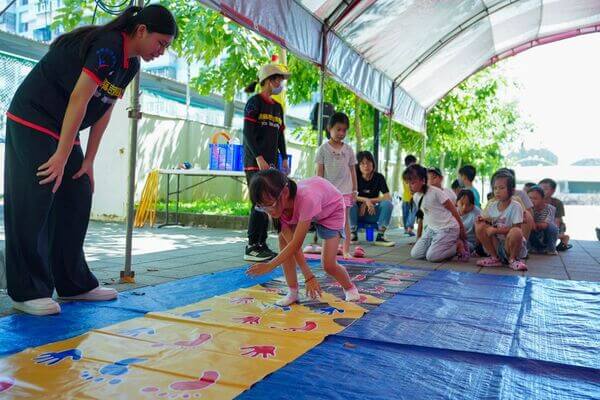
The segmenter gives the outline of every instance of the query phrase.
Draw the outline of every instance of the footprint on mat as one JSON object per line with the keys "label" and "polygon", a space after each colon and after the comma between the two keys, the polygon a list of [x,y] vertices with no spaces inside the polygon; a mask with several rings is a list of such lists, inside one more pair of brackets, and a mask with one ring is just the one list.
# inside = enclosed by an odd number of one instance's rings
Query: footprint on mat
{"label": "footprint on mat", "polygon": [[154,387],[152,386],[141,389],[141,393],[146,394],[153,394],[157,397],[162,398],[179,398],[188,399],[201,397],[201,393],[190,393],[188,392],[201,390],[205,389],[215,384],[218,380],[220,376],[219,372],[215,371],[204,371],[198,380],[186,381],[178,381],[169,385],[169,389],[174,390],[179,392],[183,391],[185,393],[170,392],[163,391],[158,387]]}
{"label": "footprint on mat", "polygon": [[180,341],[173,343],[177,346],[186,347],[196,347],[201,345],[211,340],[212,338],[212,334],[202,333],[195,339],[187,341]]}
{"label": "footprint on mat", "polygon": [[129,365],[146,361],[146,359],[134,358],[129,358],[118,361],[112,364],[107,365],[99,369],[100,375],[96,376],[92,375],[89,370],[83,371],[80,376],[85,380],[99,383],[106,381],[110,384],[118,384],[122,382],[121,376],[126,375],[129,371]]}
{"label": "footprint on mat", "polygon": [[14,385],[14,381],[12,378],[5,376],[0,376],[0,393],[6,392],[10,390]]}

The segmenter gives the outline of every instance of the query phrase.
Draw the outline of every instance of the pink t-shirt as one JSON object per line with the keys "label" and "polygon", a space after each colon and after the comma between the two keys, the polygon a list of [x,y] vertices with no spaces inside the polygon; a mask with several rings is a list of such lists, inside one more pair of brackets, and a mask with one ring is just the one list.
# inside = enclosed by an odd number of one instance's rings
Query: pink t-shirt
{"label": "pink t-shirt", "polygon": [[344,228],[345,220],[345,209],[343,197],[340,191],[328,181],[320,177],[311,177],[297,182],[297,192],[294,201],[293,217],[289,218],[282,214],[280,218],[282,225],[293,226],[297,225],[300,221],[314,221],[321,225],[333,230],[340,230]]}

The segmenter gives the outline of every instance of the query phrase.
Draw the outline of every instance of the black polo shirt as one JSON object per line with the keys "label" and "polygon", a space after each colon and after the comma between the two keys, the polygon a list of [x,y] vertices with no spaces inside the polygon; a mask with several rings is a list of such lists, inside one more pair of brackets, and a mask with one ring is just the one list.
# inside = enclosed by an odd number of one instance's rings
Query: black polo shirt
{"label": "black polo shirt", "polygon": [[117,100],[123,96],[126,87],[138,71],[140,66],[138,58],[129,58],[125,48],[124,33],[112,31],[101,34],[91,45],[84,61],[79,57],[80,42],[67,41],[52,49],[38,62],[19,87],[12,101],[7,114],[8,118],[58,139],[70,96],[82,71],[89,75],[98,84],[98,88],[90,100],[80,128],[82,130],[94,125]]}
{"label": "black polo shirt", "polygon": [[262,94],[258,94],[251,97],[246,104],[244,115],[244,127],[243,131],[244,141],[244,164],[245,170],[257,170],[258,166],[255,158],[261,155],[269,165],[277,166],[279,152],[283,158],[287,157],[284,133],[285,126],[282,106],[270,97],[263,96]]}
{"label": "black polo shirt", "polygon": [[378,198],[380,194],[384,194],[389,193],[389,189],[386,182],[385,177],[381,173],[375,172],[370,180],[366,181],[358,171],[357,176],[358,196],[368,198]]}

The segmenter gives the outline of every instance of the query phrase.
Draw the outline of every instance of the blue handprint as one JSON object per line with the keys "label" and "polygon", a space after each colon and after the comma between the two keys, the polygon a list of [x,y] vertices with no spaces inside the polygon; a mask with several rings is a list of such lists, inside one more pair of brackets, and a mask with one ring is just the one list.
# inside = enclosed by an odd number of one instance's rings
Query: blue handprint
{"label": "blue handprint", "polygon": [[[92,376],[89,371],[82,371],[81,377],[86,380],[94,380],[94,382],[101,382],[105,380],[105,375],[112,376],[121,376],[127,374],[129,371],[129,365],[138,363],[146,361],[146,359],[138,358],[130,358],[128,359],[124,359],[108,365],[102,367],[99,371],[102,376],[96,377]],[[117,384],[123,381],[119,378],[114,378],[108,381],[109,384]]]}
{"label": "blue handprint", "polygon": [[45,364],[50,366],[56,364],[60,362],[66,358],[70,358],[74,361],[79,361],[82,357],[82,352],[78,349],[70,349],[60,352],[50,352],[39,355],[35,360],[37,364]]}
{"label": "blue handprint", "polygon": [[187,317],[194,318],[198,318],[206,312],[211,311],[211,309],[202,309],[198,310],[195,310],[182,314],[182,316]]}
{"label": "blue handprint", "polygon": [[154,329],[150,327],[139,327],[141,328],[137,328],[126,330],[122,330],[117,332],[125,336],[133,337],[137,337],[143,334],[153,335],[156,333]]}
{"label": "blue handprint", "polygon": [[321,314],[332,315],[337,312],[338,313],[343,314],[345,310],[330,306],[329,307],[325,307],[320,309],[319,312]]}

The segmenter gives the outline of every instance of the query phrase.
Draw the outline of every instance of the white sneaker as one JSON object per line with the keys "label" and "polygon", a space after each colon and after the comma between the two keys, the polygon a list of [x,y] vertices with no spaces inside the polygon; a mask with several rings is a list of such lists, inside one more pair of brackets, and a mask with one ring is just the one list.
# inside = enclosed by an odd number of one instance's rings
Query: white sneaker
{"label": "white sneaker", "polygon": [[281,299],[277,301],[276,302],[275,304],[282,307],[285,307],[298,302],[299,298],[298,289],[289,289],[289,291],[287,295]]}
{"label": "white sneaker", "polygon": [[356,286],[353,286],[352,288],[348,290],[344,290],[345,297],[345,301],[351,302],[352,301],[359,301],[360,299],[360,294]]}
{"label": "white sneaker", "polygon": [[118,293],[115,289],[102,287],[100,286],[90,291],[74,296],[60,296],[61,299],[68,300],[73,300],[96,301],[104,301],[116,299],[118,297]]}
{"label": "white sneaker", "polygon": [[14,308],[28,314],[41,316],[48,315],[57,314],[61,312],[61,308],[59,304],[51,298],[40,298],[21,302],[17,302],[13,301],[13,308]]}

